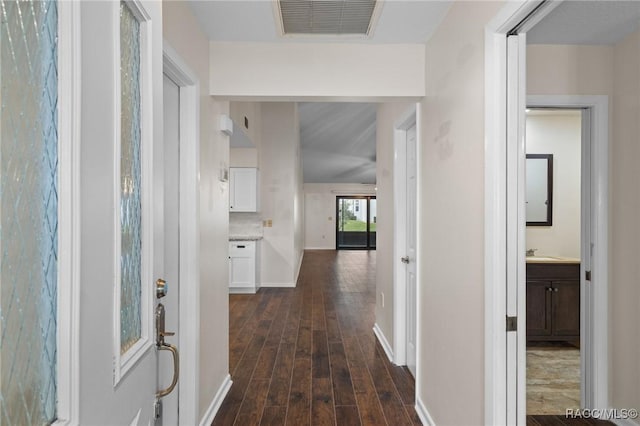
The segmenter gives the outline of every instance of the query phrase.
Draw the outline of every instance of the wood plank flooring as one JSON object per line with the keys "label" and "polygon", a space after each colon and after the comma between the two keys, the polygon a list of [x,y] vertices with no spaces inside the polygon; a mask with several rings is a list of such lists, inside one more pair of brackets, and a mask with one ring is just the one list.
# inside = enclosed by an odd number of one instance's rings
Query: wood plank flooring
{"label": "wood plank flooring", "polygon": [[[413,376],[404,368],[392,365],[374,336],[372,329],[375,315],[375,251],[306,251],[297,287],[290,289],[261,289],[256,295],[229,295],[230,324],[229,361],[233,384],[212,425],[295,425],[335,425],[339,426],[374,425],[420,425],[420,421],[413,407],[415,387]],[[562,416],[527,416],[527,426],[557,425],[607,425],[613,423],[593,420],[566,419]]]}
{"label": "wood plank flooring", "polygon": [[212,425],[346,425],[421,425],[414,408],[414,381],[407,369],[392,365],[373,334],[375,302],[375,251],[306,251],[297,286],[291,289],[262,289],[255,295],[229,295],[230,320],[229,361],[233,384]]}

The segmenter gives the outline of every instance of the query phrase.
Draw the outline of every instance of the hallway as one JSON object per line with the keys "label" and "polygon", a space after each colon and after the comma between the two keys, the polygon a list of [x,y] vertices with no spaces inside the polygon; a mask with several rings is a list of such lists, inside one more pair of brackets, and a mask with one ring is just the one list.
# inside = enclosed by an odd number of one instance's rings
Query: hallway
{"label": "hallway", "polygon": [[230,323],[230,369],[233,384],[214,421],[213,425],[306,425],[395,425],[421,424],[414,409],[414,381],[406,369],[390,363],[372,330],[374,324],[376,251],[335,251],[306,251],[297,286],[292,289],[262,289],[255,295],[231,295],[229,301]]}

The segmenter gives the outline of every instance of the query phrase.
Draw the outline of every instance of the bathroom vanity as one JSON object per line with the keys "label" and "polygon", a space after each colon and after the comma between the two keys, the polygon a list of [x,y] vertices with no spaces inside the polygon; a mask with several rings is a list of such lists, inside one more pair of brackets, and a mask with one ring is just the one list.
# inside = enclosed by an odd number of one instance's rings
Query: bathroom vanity
{"label": "bathroom vanity", "polygon": [[527,326],[527,341],[567,341],[579,345],[580,337],[580,259],[553,257],[535,257],[527,257],[526,272]]}

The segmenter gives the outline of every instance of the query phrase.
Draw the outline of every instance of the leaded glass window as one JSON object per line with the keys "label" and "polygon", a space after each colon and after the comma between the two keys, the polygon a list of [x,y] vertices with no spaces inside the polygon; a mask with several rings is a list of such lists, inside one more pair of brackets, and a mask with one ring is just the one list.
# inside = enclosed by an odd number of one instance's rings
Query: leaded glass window
{"label": "leaded glass window", "polygon": [[123,354],[141,338],[141,303],[142,235],[141,182],[141,132],[140,59],[140,24],[127,4],[123,2],[120,5],[121,98],[120,187],[120,201],[121,249],[120,269],[121,275],[120,349]]}
{"label": "leaded glass window", "polygon": [[24,425],[47,424],[55,420],[57,395],[56,364],[58,241],[58,145],[57,5],[55,1],[27,1],[1,0],[0,63],[0,174],[1,178],[0,193],[0,424],[5,425]]}

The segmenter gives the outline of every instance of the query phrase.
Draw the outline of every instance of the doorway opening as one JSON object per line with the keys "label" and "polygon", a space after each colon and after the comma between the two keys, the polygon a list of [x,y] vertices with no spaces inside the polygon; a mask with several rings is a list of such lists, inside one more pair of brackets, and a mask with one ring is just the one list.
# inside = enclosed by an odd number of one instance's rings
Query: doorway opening
{"label": "doorway opening", "polygon": [[[488,138],[495,141],[487,149],[487,219],[486,223],[487,253],[486,264],[487,302],[487,387],[489,394],[485,422],[493,424],[524,424],[527,420],[526,376],[527,322],[527,268],[526,255],[527,248],[525,187],[526,179],[525,125],[526,107],[545,107],[582,109],[582,135],[587,142],[582,143],[581,183],[580,292],[581,408],[598,409],[608,408],[609,364],[608,264],[609,236],[608,218],[609,176],[608,170],[609,110],[610,95],[588,95],[591,82],[587,78],[584,86],[551,85],[563,75],[575,76],[574,67],[555,69],[549,66],[548,49],[579,49],[573,46],[555,47],[528,46],[530,31],[561,4],[570,6],[572,2],[525,2],[503,9],[491,25],[494,32],[486,44],[489,81],[496,100],[488,105]],[[538,51],[537,63],[529,55]],[[555,91],[553,95],[531,95]],[[559,52],[566,57],[568,52]]]}
{"label": "doorway opening", "polygon": [[349,249],[375,250],[376,244],[377,201],[375,196],[336,196],[336,250]]}
{"label": "doorway opening", "polygon": [[527,415],[565,415],[567,408],[581,407],[581,380],[582,376],[580,335],[581,299],[580,269],[581,259],[581,180],[585,177],[581,165],[583,138],[583,110],[566,108],[527,108],[526,113],[526,190],[526,325]]}

